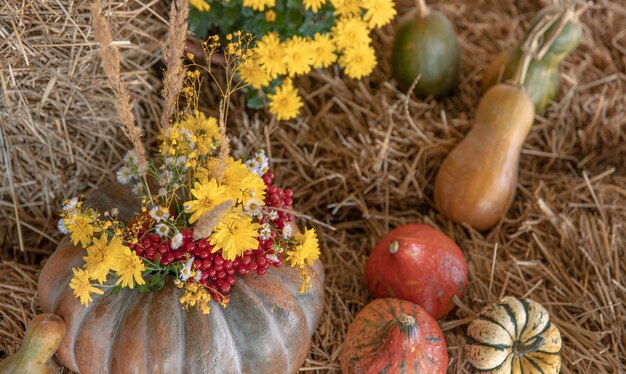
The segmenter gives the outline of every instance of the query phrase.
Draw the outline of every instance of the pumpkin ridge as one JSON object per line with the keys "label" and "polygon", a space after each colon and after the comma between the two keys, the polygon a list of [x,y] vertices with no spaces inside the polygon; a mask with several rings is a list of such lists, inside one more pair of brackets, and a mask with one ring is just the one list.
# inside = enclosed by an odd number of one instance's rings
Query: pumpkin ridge
{"label": "pumpkin ridge", "polygon": [[[285,341],[283,335],[284,335],[280,328],[275,317],[265,308],[257,308],[262,311],[268,321],[268,325],[274,338],[274,342],[278,341],[283,348],[284,349],[279,350],[283,353],[285,364],[289,368],[288,372],[292,372],[291,368],[291,364],[288,356],[286,351],[290,350]],[[259,304],[269,304],[267,300],[263,300],[261,296],[252,290],[252,287],[244,282],[240,282],[239,286],[250,298]]]}
{"label": "pumpkin ridge", "polygon": [[509,318],[514,328],[515,333],[515,337],[511,337],[514,339],[512,340],[517,340],[517,338],[521,336],[521,333],[518,326],[516,317],[514,312],[510,306],[506,303],[500,303],[502,304],[498,304],[498,305],[503,307]]}
{"label": "pumpkin ridge", "polygon": [[477,319],[484,320],[495,324],[499,326],[510,336],[512,341],[516,341],[517,340],[515,337],[511,336],[510,332],[499,322],[489,317],[485,316],[481,314]]}
{"label": "pumpkin ridge", "polygon": [[529,317],[529,306],[526,300],[524,299],[519,299],[519,301],[523,308],[525,313],[526,313],[526,319],[524,325],[520,331],[519,333],[518,340],[521,339],[528,325]]}
{"label": "pumpkin ridge", "polygon": [[526,359],[535,369],[539,371],[540,374],[545,374],[543,370],[532,358],[528,357],[525,356],[524,359]]}
{"label": "pumpkin ridge", "polygon": [[233,354],[233,362],[236,363],[236,372],[241,372],[242,364],[241,357],[237,348],[238,346],[234,337],[231,330],[231,325],[228,320],[226,316],[226,309],[216,308],[212,308],[215,309],[210,312],[215,314],[221,319],[222,323],[216,325],[220,326],[224,326],[223,329],[229,340],[231,351]]}
{"label": "pumpkin ridge", "polygon": [[511,346],[504,345],[500,344],[489,344],[479,341],[473,337],[469,335],[468,335],[467,339],[469,344],[471,344],[483,347],[487,347],[502,351],[503,350],[507,350],[511,348]]}
{"label": "pumpkin ridge", "polygon": [[[84,328],[85,324],[101,302],[105,302],[112,292],[112,288],[105,288],[103,295],[94,294],[93,297],[94,300],[85,308],[85,312],[83,317],[78,324],[75,335],[74,333],[71,338],[73,344],[72,351],[78,371],[82,371],[83,364],[77,359],[79,355],[77,351],[78,347],[82,345],[84,340],[89,340],[90,336],[83,336]],[[105,372],[109,372],[108,363],[108,354],[106,359],[101,361],[103,366],[105,367]],[[102,338],[97,335],[96,339]],[[110,344],[108,349],[106,350],[110,350]],[[99,321],[95,322],[99,324]]]}
{"label": "pumpkin ridge", "polygon": [[123,306],[118,312],[116,319],[115,317],[116,322],[111,340],[112,344],[109,344],[107,350],[106,357],[104,361],[106,364],[106,373],[109,373],[111,368],[112,362],[112,352],[118,335],[119,329],[121,322],[124,318],[129,307],[132,301],[132,297],[127,296]]}
{"label": "pumpkin ridge", "polygon": [[[285,285],[290,294],[297,300],[300,293],[299,288],[294,282],[285,281],[281,280],[279,274],[284,273],[285,278],[289,279],[289,275],[285,274],[289,272],[289,269],[285,267],[278,268],[274,268],[275,271],[268,271],[266,275],[270,273],[280,282]],[[304,317],[306,322],[307,329],[308,329],[307,333],[310,334],[315,331],[318,320],[317,322],[309,317],[315,317],[314,309],[309,311],[314,314],[310,316],[307,309],[306,309],[299,303],[295,303],[298,309]],[[318,287],[313,286],[306,292],[310,292],[312,289],[317,288],[323,290],[323,286],[316,271],[316,275],[311,277],[312,282],[315,277],[320,282]],[[309,269],[313,269],[312,265]]]}

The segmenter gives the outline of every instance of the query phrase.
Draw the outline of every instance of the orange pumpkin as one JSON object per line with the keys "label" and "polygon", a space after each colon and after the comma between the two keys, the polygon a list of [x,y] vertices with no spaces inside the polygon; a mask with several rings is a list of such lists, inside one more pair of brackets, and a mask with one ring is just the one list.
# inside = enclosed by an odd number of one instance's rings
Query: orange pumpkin
{"label": "orange pumpkin", "polygon": [[445,373],[447,369],[448,357],[444,337],[438,323],[425,310],[416,304],[398,299],[387,298],[374,300],[364,307],[351,324],[348,330],[340,357],[340,361],[343,374],[414,373],[427,373],[432,374]]}
{"label": "orange pumpkin", "polygon": [[[319,322],[323,306],[323,268],[318,261],[313,267],[312,288],[306,293],[299,293],[300,281],[297,270],[287,266],[270,269],[264,276],[248,275],[241,278],[231,293],[232,297],[228,307],[223,309],[215,304],[210,313],[205,315],[195,308],[184,310],[179,302],[182,290],[173,285],[172,278],[162,290],[146,293],[125,289],[115,295],[94,295],[94,301],[86,308],[81,305],[68,286],[73,267],[82,266],[84,250],[71,244],[69,238],[65,238],[45,265],[40,276],[38,287],[42,310],[60,315],[67,324],[67,334],[57,354],[62,363],[70,369],[83,374],[97,373],[293,373],[298,370],[308,353],[311,337]],[[125,187],[113,183],[87,197],[86,204],[102,211],[119,206],[121,219],[130,219],[139,208],[138,202]]]}

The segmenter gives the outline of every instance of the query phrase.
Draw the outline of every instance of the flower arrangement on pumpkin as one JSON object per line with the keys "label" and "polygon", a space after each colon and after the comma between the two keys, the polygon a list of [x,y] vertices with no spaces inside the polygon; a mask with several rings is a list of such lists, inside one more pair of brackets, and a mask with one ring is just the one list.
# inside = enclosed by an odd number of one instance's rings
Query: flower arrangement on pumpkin
{"label": "flower arrangement on pumpkin", "polygon": [[293,79],[298,76],[305,75],[314,69],[327,68],[336,63],[344,70],[346,75],[355,79],[360,79],[371,74],[377,63],[376,55],[370,35],[371,31],[389,23],[396,14],[393,0],[306,0],[302,1],[276,0],[191,0],[190,27],[202,39],[212,30],[217,28],[223,32],[228,32],[233,29],[241,29],[260,37],[255,42],[252,58],[242,65],[238,73],[239,78],[248,83],[248,107],[259,108],[267,105],[270,111],[279,120],[287,120],[295,118],[303,104],[297,89],[293,85]]}
{"label": "flower arrangement on pumpkin", "polygon": [[[113,288],[113,293],[125,288],[146,292],[162,288],[169,276],[173,276],[175,284],[185,290],[179,300],[183,307],[196,306],[205,314],[209,314],[211,300],[227,307],[230,292],[238,277],[250,274],[263,275],[269,267],[286,265],[299,269],[302,277],[301,292],[306,292],[311,280],[307,267],[320,257],[319,246],[315,231],[293,232],[291,210],[293,190],[275,187],[266,154],[261,150],[245,160],[232,158],[225,127],[229,96],[246,85],[232,79],[246,64],[252,54],[249,45],[250,35],[239,32],[228,36],[224,47],[227,59],[225,86],[220,86],[209,65],[203,73],[214,78],[222,95],[218,119],[198,111],[198,95],[203,75],[196,64],[176,67],[176,58],[171,59],[170,70],[165,79],[166,87],[172,87],[171,82],[180,79],[181,87],[173,101],[173,89],[165,93],[165,101],[184,103],[182,109],[174,114],[174,120],[164,122],[158,157],[150,163],[141,142],[141,131],[128,120],[131,114],[121,106],[123,129],[133,143],[133,149],[126,154],[123,165],[116,173],[118,182],[128,185],[141,202],[141,210],[128,222],[122,222],[117,209],[101,212],[86,206],[77,197],[67,200],[62,209],[58,227],[61,232],[69,235],[73,243],[85,249],[84,266],[74,269],[70,287],[83,305],[87,306],[92,300],[92,294],[103,294],[105,288]],[[115,57],[107,56],[117,50],[102,48],[105,72],[113,71]],[[220,37],[213,37],[205,44],[208,55],[222,49]],[[112,85],[123,98],[126,91],[121,83],[113,78]],[[101,45],[110,45],[105,38]],[[195,69],[186,71],[187,66]]]}

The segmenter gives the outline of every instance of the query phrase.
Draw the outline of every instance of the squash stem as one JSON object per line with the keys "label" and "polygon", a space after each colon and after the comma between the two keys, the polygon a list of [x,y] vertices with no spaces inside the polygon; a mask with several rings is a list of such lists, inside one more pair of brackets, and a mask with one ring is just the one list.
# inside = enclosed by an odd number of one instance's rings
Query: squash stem
{"label": "squash stem", "polygon": [[528,344],[523,344],[522,342],[518,341],[514,343],[512,348],[515,355],[519,357],[536,351],[542,346],[544,342],[544,338],[540,336],[536,336],[533,342]]}
{"label": "squash stem", "polygon": [[[563,11],[551,16],[546,15],[533,27],[520,47],[522,53],[522,57],[513,77],[512,83],[518,87],[522,87],[526,79],[526,75],[532,59],[537,56],[540,45],[540,40],[544,37],[547,30],[560,18],[566,18],[564,16],[568,9],[563,10]],[[548,48],[550,47],[556,38],[548,41]],[[545,45],[540,46],[545,48]]]}
{"label": "squash stem", "polygon": [[425,1],[426,0],[415,0],[415,3],[418,15],[419,18],[423,18],[427,17],[430,13],[430,10],[427,5]]}
{"label": "squash stem", "polygon": [[400,243],[396,240],[392,240],[389,245],[389,253],[392,254],[396,254],[399,250]]}

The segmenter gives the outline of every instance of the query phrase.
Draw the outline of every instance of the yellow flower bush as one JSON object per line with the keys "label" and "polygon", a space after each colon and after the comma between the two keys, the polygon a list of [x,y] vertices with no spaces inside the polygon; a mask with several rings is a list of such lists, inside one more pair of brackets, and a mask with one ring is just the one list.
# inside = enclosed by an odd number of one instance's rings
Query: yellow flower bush
{"label": "yellow flower bush", "polygon": [[[326,68],[337,62],[349,78],[360,79],[371,74],[377,63],[376,55],[370,35],[373,29],[382,27],[390,22],[396,14],[393,0],[305,0],[301,2],[285,0],[218,0],[213,0],[209,11],[191,2],[190,28],[200,37],[204,37],[208,31],[216,27],[226,34],[232,28],[241,29],[256,35],[252,56],[239,69],[238,76],[249,85],[248,105],[252,107],[267,105],[270,112],[279,120],[289,120],[295,118],[300,112],[302,101],[297,89],[293,86],[292,78],[308,74],[314,69]],[[239,8],[240,12],[232,12],[233,8]]]}

